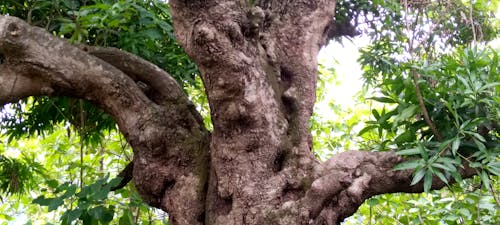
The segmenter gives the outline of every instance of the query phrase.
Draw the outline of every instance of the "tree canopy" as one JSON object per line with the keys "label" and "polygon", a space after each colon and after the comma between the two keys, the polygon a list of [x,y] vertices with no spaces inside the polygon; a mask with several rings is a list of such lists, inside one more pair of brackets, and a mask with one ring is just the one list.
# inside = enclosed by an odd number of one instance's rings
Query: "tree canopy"
{"label": "tree canopy", "polygon": [[[313,1],[310,5],[291,0],[289,5],[274,1],[216,1],[104,0],[3,0],[0,7],[0,38],[0,98],[1,110],[0,169],[0,222],[21,221],[31,224],[187,224],[194,221],[204,224],[221,224],[225,221],[254,224],[258,221],[281,221],[308,216],[317,224],[336,224],[359,209],[346,224],[466,224],[500,224],[499,178],[500,172],[500,87],[499,42],[500,20],[495,16],[500,6],[498,1],[402,1],[370,0]],[[317,65],[316,54],[320,47],[330,42],[346,42],[360,36],[370,39],[370,44],[360,50],[364,85],[355,108],[342,107],[334,102],[329,103],[336,117],[313,112],[314,101],[323,101],[329,84],[336,81],[335,66]],[[269,213],[264,218],[248,216],[249,221],[229,220],[246,203],[253,210]],[[282,192],[279,198],[247,194],[252,190],[236,190],[249,184],[256,185],[257,191]],[[252,201],[286,206],[270,209],[248,203]],[[256,169],[250,172],[242,162],[252,161]],[[384,194],[396,192],[424,194]],[[25,37],[23,31],[36,36]]]}

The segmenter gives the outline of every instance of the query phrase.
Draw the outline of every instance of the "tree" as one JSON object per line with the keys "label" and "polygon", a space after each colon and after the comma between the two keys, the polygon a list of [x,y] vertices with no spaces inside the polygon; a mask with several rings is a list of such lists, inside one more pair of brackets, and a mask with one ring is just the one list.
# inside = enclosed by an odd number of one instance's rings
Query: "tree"
{"label": "tree", "polygon": [[[394,151],[377,152],[363,151],[350,151],[338,154],[325,162],[318,161],[312,151],[312,136],[309,129],[309,123],[316,97],[317,69],[317,53],[330,39],[343,35],[356,35],[350,22],[355,16],[352,11],[335,11],[336,1],[169,1],[176,39],[199,69],[210,105],[213,131],[207,129],[203,119],[174,78],[155,65],[130,53],[114,48],[72,44],[22,20],[11,16],[0,16],[0,50],[2,61],[0,65],[0,104],[6,104],[31,96],[67,96],[86,100],[102,109],[112,117],[134,151],[132,176],[134,184],[144,201],[169,213],[172,224],[337,224],[350,215],[367,199],[377,194],[399,192],[412,193],[441,188],[454,179],[433,172],[400,155],[414,155],[415,149],[398,154]],[[421,111],[425,118],[416,129],[432,130],[422,135],[432,136],[432,141],[443,143],[443,149],[458,149],[462,145],[448,142],[437,133],[423,106]],[[466,160],[453,167],[459,177],[470,177],[479,172]],[[499,133],[483,135],[469,134],[482,141],[493,136],[490,142],[496,144]],[[356,5],[356,10],[368,13],[376,9],[376,5]],[[411,117],[425,102],[420,101],[418,107],[401,106]],[[475,129],[483,125],[484,120],[470,126]],[[486,127],[494,132],[498,132],[494,127]],[[426,152],[422,144],[418,150]],[[392,170],[399,163],[399,170]],[[495,144],[492,149],[499,151]]]}

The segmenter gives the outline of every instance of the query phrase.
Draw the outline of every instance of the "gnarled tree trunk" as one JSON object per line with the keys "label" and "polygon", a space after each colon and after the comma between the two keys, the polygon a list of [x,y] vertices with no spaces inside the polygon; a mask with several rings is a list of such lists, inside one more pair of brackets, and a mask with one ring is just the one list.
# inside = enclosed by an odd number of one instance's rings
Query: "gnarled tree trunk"
{"label": "gnarled tree trunk", "polygon": [[[0,105],[29,96],[44,95],[64,95],[85,99],[97,105],[113,116],[130,144],[134,148],[133,180],[143,199],[149,204],[167,211],[173,224],[337,224],[356,210],[364,200],[376,194],[394,192],[422,192],[422,185],[410,186],[411,171],[392,171],[391,167],[403,160],[392,152],[380,153],[349,151],[335,156],[322,164],[311,153],[312,145],[308,125],[315,100],[317,73],[317,52],[336,33],[333,19],[335,1],[274,0],[250,1],[206,0],[171,0],[171,6],[176,36],[182,46],[198,65],[208,95],[214,129],[211,134],[206,130],[199,114],[174,80],[166,73],[150,63],[118,49],[74,46],[16,18],[0,15],[0,53],[3,59],[0,65]],[[436,180],[433,188],[443,187],[443,183]],[[147,92],[140,87],[145,84],[149,87]]]}

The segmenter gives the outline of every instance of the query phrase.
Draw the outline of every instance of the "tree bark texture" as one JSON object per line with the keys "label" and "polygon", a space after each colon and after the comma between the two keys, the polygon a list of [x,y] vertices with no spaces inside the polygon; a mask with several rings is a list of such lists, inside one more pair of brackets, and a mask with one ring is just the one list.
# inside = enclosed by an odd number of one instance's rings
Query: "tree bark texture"
{"label": "tree bark texture", "polygon": [[[134,150],[133,181],[145,202],[168,212],[172,224],[192,225],[199,224],[338,224],[356,211],[363,201],[374,195],[393,192],[422,192],[422,184],[410,186],[412,171],[393,171],[392,167],[403,160],[392,152],[346,151],[321,164],[313,155],[309,122],[315,100],[318,51],[335,32],[334,10],[335,0],[273,0],[239,1],[217,0],[170,0],[176,36],[181,45],[198,66],[208,95],[214,129],[212,133],[207,131],[200,116],[176,82],[165,72],[148,62],[118,49],[70,45],[65,41],[14,17],[0,16],[0,105],[31,96],[47,95],[51,96],[62,95],[85,99],[100,107],[112,116]],[[444,187],[443,183],[435,180],[433,188]],[[465,169],[463,175],[471,175],[473,171]]]}

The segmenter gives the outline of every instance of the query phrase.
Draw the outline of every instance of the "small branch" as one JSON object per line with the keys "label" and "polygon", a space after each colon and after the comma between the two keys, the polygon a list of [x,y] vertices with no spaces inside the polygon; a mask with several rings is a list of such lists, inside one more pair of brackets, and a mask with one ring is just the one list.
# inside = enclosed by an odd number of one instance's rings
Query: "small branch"
{"label": "small branch", "polygon": [[[413,79],[420,108],[421,108],[424,119],[431,130],[438,140],[441,142],[444,140],[430,118],[428,114],[420,87],[418,82],[419,78],[418,74],[414,68],[412,68],[411,71]],[[406,29],[409,33],[412,30],[410,26],[410,24],[408,16],[409,11],[408,8],[408,1],[406,0],[404,1],[405,15],[405,23]],[[408,51],[412,59],[414,57],[413,48],[414,41],[415,35],[412,36],[412,37],[408,39],[409,41],[408,46],[409,44]],[[420,14],[417,14],[417,21],[418,19],[418,15]]]}
{"label": "small branch", "polygon": [[133,168],[134,166],[133,161],[129,163],[128,163],[124,169],[116,176],[122,179],[121,180],[119,184],[111,189],[111,191],[115,191],[123,188],[124,187],[132,180],[133,176]]}
{"label": "small branch", "polygon": [[82,49],[90,54],[103,60],[119,69],[136,82],[140,81],[151,87],[154,91],[160,95],[160,103],[167,102],[176,102],[181,100],[188,101],[181,88],[177,82],[166,72],[157,66],[137,56],[119,49],[110,47],[101,47],[83,46]]}
{"label": "small branch", "polygon": [[431,130],[438,140],[441,143],[444,139],[440,134],[439,132],[430,118],[426,107],[424,101],[423,97],[418,81],[419,77],[415,69],[412,69],[412,72],[413,80],[416,90],[416,92],[420,108],[421,108],[424,119]]}
{"label": "small branch", "polygon": [[473,37],[473,42],[474,44],[477,40],[476,29],[475,30],[474,19],[473,14],[474,2],[473,0],[470,1],[471,6],[469,12],[470,17],[470,21]]}
{"label": "small branch", "polygon": [[160,105],[164,106],[177,105],[180,103],[185,104],[188,108],[190,112],[196,119],[202,127],[204,123],[202,117],[195,108],[193,103],[189,100],[176,80],[173,78],[166,72],[157,66],[137,56],[119,49],[110,47],[101,47],[83,46],[82,48],[90,54],[99,58],[119,69],[127,75],[137,83],[144,83],[150,88],[149,93],[145,93],[151,100]]}
{"label": "small branch", "polygon": [[79,122],[80,128],[79,127],[80,145],[80,188],[82,188],[84,184],[84,177],[83,179],[84,171],[84,148],[85,150],[84,139],[86,138],[85,123],[86,119],[84,115],[83,102],[80,98],[79,103],[80,123]]}

